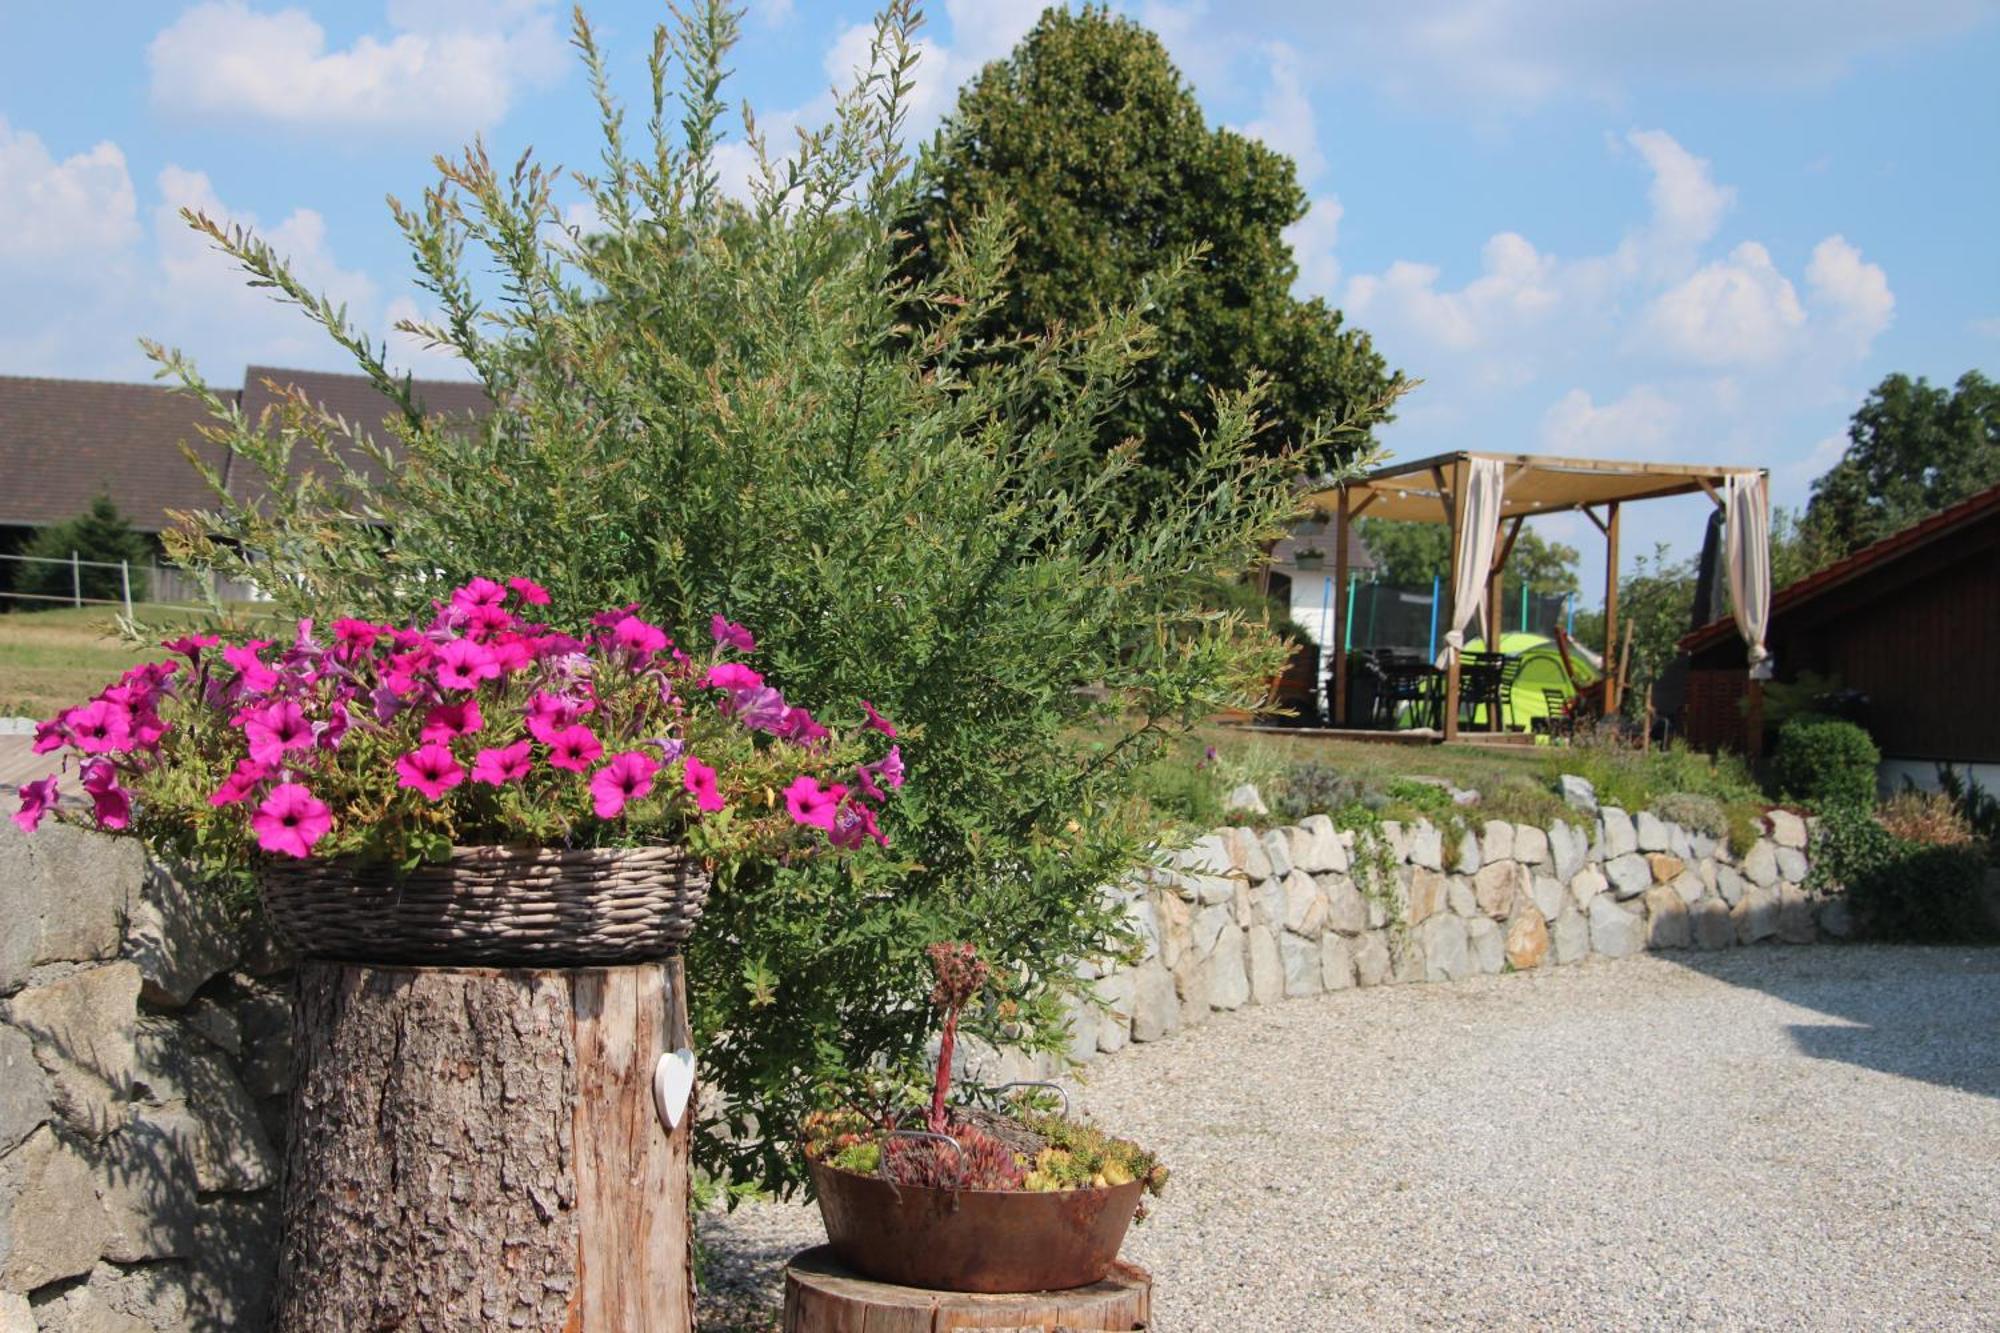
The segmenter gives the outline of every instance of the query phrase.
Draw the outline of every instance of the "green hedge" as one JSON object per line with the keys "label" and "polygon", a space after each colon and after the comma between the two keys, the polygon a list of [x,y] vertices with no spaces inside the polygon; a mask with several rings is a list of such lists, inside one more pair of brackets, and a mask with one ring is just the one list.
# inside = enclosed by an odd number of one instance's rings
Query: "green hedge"
{"label": "green hedge", "polygon": [[1799,802],[1820,810],[1838,807],[1872,807],[1876,797],[1879,751],[1864,729],[1848,721],[1808,714],[1785,723],[1772,762],[1772,783],[1780,799]]}

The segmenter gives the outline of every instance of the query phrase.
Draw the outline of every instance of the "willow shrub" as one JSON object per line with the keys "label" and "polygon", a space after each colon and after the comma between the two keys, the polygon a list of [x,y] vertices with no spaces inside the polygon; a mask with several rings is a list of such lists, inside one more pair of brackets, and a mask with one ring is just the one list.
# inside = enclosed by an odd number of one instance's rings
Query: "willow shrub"
{"label": "willow shrub", "polygon": [[[1188,723],[1258,694],[1280,657],[1263,626],[1205,606],[1200,589],[1245,571],[1296,508],[1284,460],[1255,456],[1259,390],[1215,398],[1189,475],[1131,506],[1132,450],[1101,454],[1097,433],[1153,338],[1139,309],[997,347],[971,333],[1006,290],[1008,224],[989,216],[954,237],[935,275],[915,280],[896,268],[899,227],[925,169],[899,147],[917,16],[899,4],[877,21],[873,63],[787,158],[768,157],[750,203],[734,204],[717,187],[720,90],[736,19],[713,3],[656,36],[645,147],[634,152],[588,25],[575,32],[602,114],[602,164],[572,178],[524,159],[499,169],[478,146],[447,162],[419,206],[391,205],[440,318],[407,328],[464,358],[499,409],[478,421],[429,420],[371,343],[252,234],[189,215],[251,275],[322,326],[402,411],[380,426],[334,420],[300,398],[266,421],[247,421],[171,351],[154,355],[213,411],[212,433],[265,482],[254,505],[218,496],[173,539],[178,559],[259,582],[290,613],[405,617],[476,572],[533,577],[566,606],[641,601],[690,637],[715,609],[757,627],[766,674],[793,699],[838,718],[845,701],[868,697],[900,725],[909,781],[887,823],[891,852],[817,865],[725,864],[690,955],[692,1003],[708,1092],[701,1150],[707,1167],[780,1188],[798,1177],[793,1134],[808,1105],[866,1070],[911,1068],[925,1037],[923,946],[946,937],[977,943],[1009,997],[985,1016],[989,1036],[1056,1050],[1074,960],[1128,944],[1099,889],[1146,857],[1150,834],[1129,800],[1136,770]],[[573,178],[596,214],[588,233],[566,223],[555,192]],[[1170,259],[1150,300],[1167,301],[1192,255]]]}

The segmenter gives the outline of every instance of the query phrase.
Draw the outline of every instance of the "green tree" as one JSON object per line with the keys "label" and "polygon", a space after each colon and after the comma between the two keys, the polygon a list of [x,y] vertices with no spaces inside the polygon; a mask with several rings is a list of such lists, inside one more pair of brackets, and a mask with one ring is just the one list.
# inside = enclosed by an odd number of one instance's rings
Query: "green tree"
{"label": "green tree", "polygon": [[[1606,664],[1608,671],[1616,672],[1629,627],[1632,647],[1624,710],[1635,717],[1644,711],[1646,686],[1656,681],[1678,654],[1678,641],[1689,632],[1693,608],[1696,573],[1694,560],[1672,561],[1667,545],[1659,544],[1650,558],[1641,554],[1634,559],[1633,568],[1619,579],[1619,629],[1613,656]],[[1604,641],[1604,617],[1602,608],[1576,616],[1576,639],[1596,650]]]}
{"label": "green tree", "polygon": [[[1447,524],[1399,522],[1363,518],[1357,521],[1357,533],[1377,563],[1377,575],[1382,581],[1407,586],[1420,586],[1449,573],[1450,538]],[[1533,528],[1524,525],[1508,559],[1503,579],[1503,600],[1517,599],[1524,579],[1531,595],[1569,595],[1579,591],[1578,567],[1581,557],[1576,547],[1542,538]]]}
{"label": "green tree", "polygon": [[[84,599],[118,603],[124,597],[124,573],[116,566],[120,561],[128,563],[131,598],[136,602],[144,599],[148,587],[146,569],[153,553],[146,537],[135,530],[107,495],[100,494],[83,515],[38,529],[21,553],[31,559],[21,564],[15,578],[16,591],[34,596],[69,599],[79,591]],[[28,608],[46,608],[54,604],[44,601],[23,602]],[[70,567],[73,554],[79,562],[100,562]]]}
{"label": "green tree", "polygon": [[1850,422],[1848,447],[1841,460],[1815,482],[1804,525],[1830,558],[1838,558],[2000,482],[2000,386],[1977,371],[1967,371],[1950,390],[1900,373],[1888,375],[1869,395]]}
{"label": "green tree", "polygon": [[[1254,451],[1262,389],[1215,392],[1177,483],[1136,516],[1118,498],[1137,465],[1133,450],[1100,451],[1101,433],[1159,338],[1137,310],[1113,303],[1088,324],[1028,335],[996,357],[983,330],[1008,290],[1006,212],[967,217],[917,281],[899,271],[897,245],[917,189],[897,143],[913,57],[910,7],[895,4],[878,25],[874,66],[788,159],[772,162],[747,210],[719,198],[714,152],[723,68],[737,25],[721,4],[707,4],[661,40],[646,144],[630,149],[589,27],[576,31],[603,108],[603,166],[582,183],[609,236],[587,245],[563,227],[554,174],[531,162],[497,170],[478,147],[449,162],[421,204],[395,210],[441,320],[416,332],[462,355],[500,409],[473,427],[424,419],[368,341],[253,236],[190,217],[249,271],[324,326],[403,413],[364,437],[297,400],[262,431],[171,353],[159,353],[215,414],[217,436],[273,489],[255,509],[227,498],[173,540],[190,562],[236,573],[255,565],[285,611],[399,617],[471,574],[535,577],[570,608],[641,601],[683,638],[698,638],[718,610],[755,628],[762,669],[789,697],[818,710],[863,696],[897,721],[909,778],[885,821],[893,851],[787,866],[725,865],[689,954],[691,1000],[706,1079],[701,1151],[707,1167],[776,1186],[796,1177],[795,1124],[822,1088],[875,1067],[914,1069],[926,1035],[924,944],[946,937],[974,941],[1011,987],[1007,1010],[980,1019],[987,1035],[1057,1050],[1076,960],[1129,942],[1123,909],[1104,889],[1146,857],[1154,833],[1129,800],[1138,771],[1167,738],[1226,704],[1254,701],[1281,658],[1267,630],[1203,605],[1215,579],[1241,576],[1295,513],[1286,468]],[[1163,310],[1184,275],[1170,263],[1157,282]],[[376,485],[351,465],[358,449],[379,465]]]}
{"label": "green tree", "polygon": [[[1271,376],[1259,449],[1272,453],[1297,448],[1304,472],[1325,472],[1366,447],[1365,434],[1344,436],[1321,429],[1384,399],[1393,380],[1368,336],[1319,299],[1300,301],[1290,293],[1298,269],[1282,231],[1305,215],[1308,202],[1289,159],[1231,130],[1208,127],[1196,98],[1153,33],[1098,6],[1072,13],[1052,7],[1008,58],[991,63],[965,88],[932,149],[931,173],[915,223],[914,266],[933,277],[945,261],[951,238],[1004,203],[1015,218],[1013,276],[978,328],[996,341],[1039,336],[1051,328],[1088,328],[1119,307],[1147,306],[1158,335],[1150,355],[1129,368],[1126,390],[1098,426],[1103,449],[1139,438],[1145,464],[1156,474],[1183,475],[1198,462],[1215,391],[1241,391],[1261,371]],[[1156,282],[1163,257],[1185,252],[1196,256],[1186,277],[1169,292]]]}

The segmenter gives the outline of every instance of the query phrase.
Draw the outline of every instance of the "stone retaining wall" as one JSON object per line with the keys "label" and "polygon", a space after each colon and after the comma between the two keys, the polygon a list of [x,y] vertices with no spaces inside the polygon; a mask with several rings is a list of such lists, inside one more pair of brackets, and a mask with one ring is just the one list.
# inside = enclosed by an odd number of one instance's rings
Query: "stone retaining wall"
{"label": "stone retaining wall", "polygon": [[[1470,830],[1450,841],[1432,824],[1382,824],[1379,851],[1324,816],[1261,832],[1242,827],[1217,829],[1119,891],[1145,943],[1143,962],[1091,978],[1098,1003],[1073,1010],[1070,1057],[1085,1060],[1205,1022],[1212,1013],[1355,986],[1431,981],[1571,964],[1592,956],[1625,957],[1647,949],[1720,949],[1772,940],[1798,944],[1849,931],[1845,903],[1807,891],[1809,830],[1803,819],[1772,810],[1755,845],[1739,859],[1724,842],[1642,813],[1608,808],[1542,828],[1469,818]],[[1363,863],[1389,871],[1376,891]],[[1008,1077],[1030,1077],[1027,1069],[1006,1068]]]}
{"label": "stone retaining wall", "polygon": [[247,946],[210,904],[147,861],[136,843],[50,824],[30,838],[0,819],[0,1333],[149,1333],[261,1328],[275,1261],[278,1170],[291,1037],[284,960],[268,947]]}

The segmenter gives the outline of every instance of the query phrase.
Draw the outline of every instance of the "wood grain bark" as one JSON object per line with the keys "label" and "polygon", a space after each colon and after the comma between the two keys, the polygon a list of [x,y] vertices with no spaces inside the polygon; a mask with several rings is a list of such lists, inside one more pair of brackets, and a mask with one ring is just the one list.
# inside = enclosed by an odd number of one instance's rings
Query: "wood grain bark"
{"label": "wood grain bark", "polygon": [[1144,1270],[1121,1263],[1101,1282],[1073,1290],[1007,1295],[937,1292],[870,1281],[847,1271],[824,1245],[797,1255],[787,1267],[783,1333],[944,1333],[948,1330],[979,1329],[994,1333],[1064,1333],[1087,1330],[1122,1333],[1149,1328],[1151,1280]]}
{"label": "wood grain bark", "polygon": [[692,1298],[687,1229],[688,1119],[671,1136],[654,1116],[650,1079],[660,1053],[686,1041],[684,985],[678,959],[630,967],[572,970],[404,968],[310,962],[299,967],[294,1021],[297,1077],[292,1098],[276,1327],[283,1331],[387,1329],[690,1330]]}

